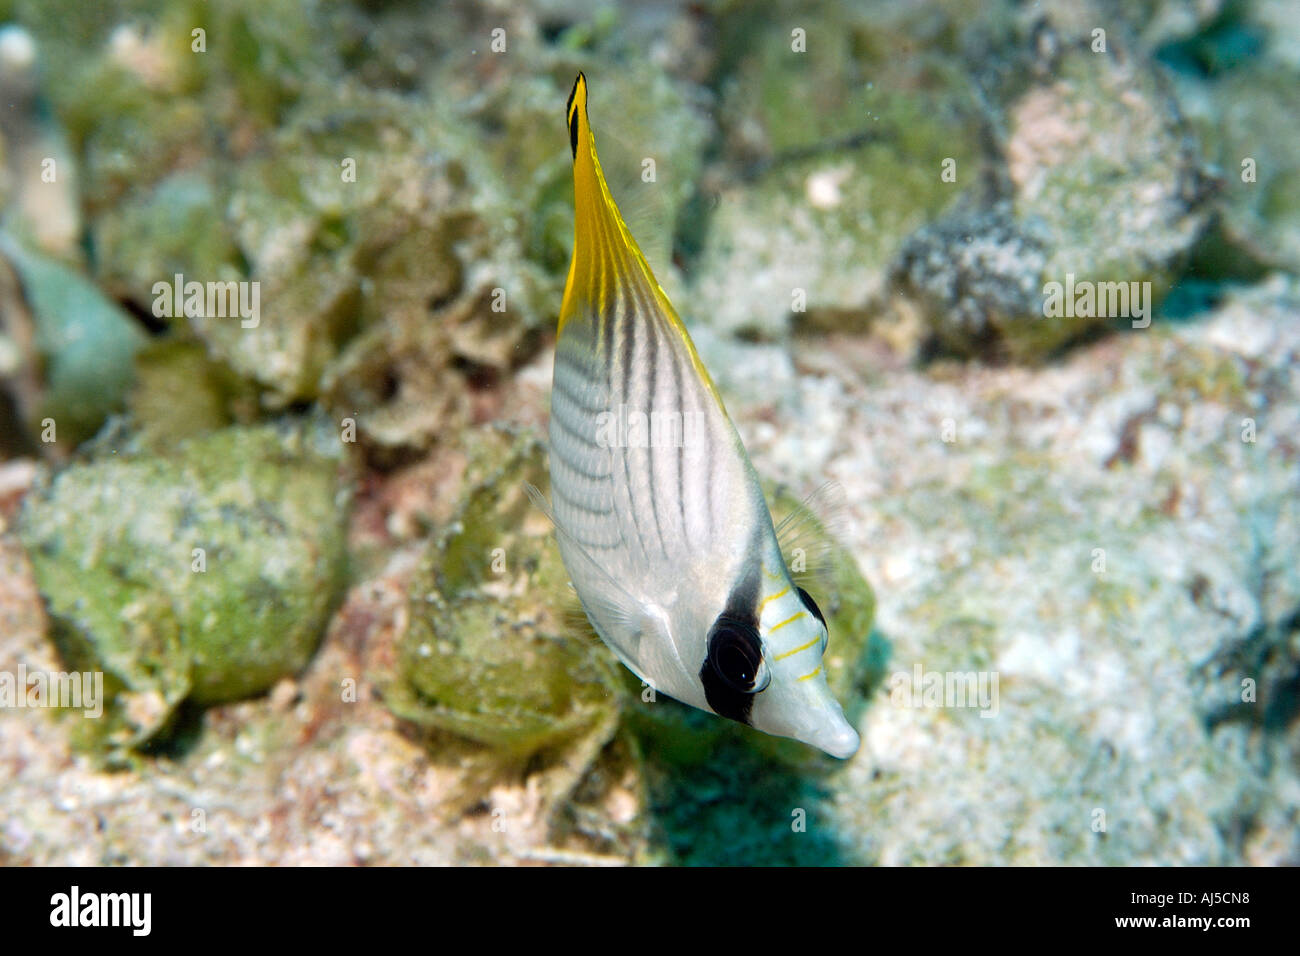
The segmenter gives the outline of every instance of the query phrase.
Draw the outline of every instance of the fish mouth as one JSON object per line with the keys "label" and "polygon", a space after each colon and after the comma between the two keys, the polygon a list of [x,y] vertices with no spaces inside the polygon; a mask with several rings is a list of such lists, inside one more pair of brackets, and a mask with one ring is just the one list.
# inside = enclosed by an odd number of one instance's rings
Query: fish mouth
{"label": "fish mouth", "polygon": [[763,728],[762,723],[756,723],[757,727],[771,733],[792,738],[810,746],[815,747],[838,759],[844,760],[853,756],[860,747],[860,737],[857,731],[846,718],[838,702],[831,701],[810,713],[796,723],[782,727]]}
{"label": "fish mouth", "polygon": [[852,757],[860,747],[860,735],[846,717],[841,705],[831,694],[823,679],[787,685],[779,689],[785,692],[762,701],[764,695],[771,695],[776,682],[756,702],[751,725],[763,732],[796,740],[842,760]]}
{"label": "fish mouth", "polygon": [[850,758],[857,752],[860,746],[860,737],[857,731],[841,716],[830,728],[824,727],[810,739],[804,741],[817,747],[833,757],[843,760]]}
{"label": "fish mouth", "polygon": [[810,725],[801,728],[801,732],[794,736],[801,741],[817,748],[832,756],[842,760],[852,757],[860,747],[860,737],[857,731],[847,720],[839,703],[833,700],[816,712],[818,719]]}

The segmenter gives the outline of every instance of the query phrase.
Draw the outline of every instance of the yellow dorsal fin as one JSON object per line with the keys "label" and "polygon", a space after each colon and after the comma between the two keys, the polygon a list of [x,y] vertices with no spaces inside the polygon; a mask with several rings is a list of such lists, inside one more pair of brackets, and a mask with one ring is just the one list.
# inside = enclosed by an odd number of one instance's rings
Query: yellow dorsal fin
{"label": "yellow dorsal fin", "polygon": [[683,323],[656,279],[646,259],[627,226],[611,194],[600,164],[587,113],[587,80],[580,71],[567,103],[566,116],[574,166],[575,242],[559,318],[559,333],[574,315],[585,309],[603,310],[605,303],[601,300],[603,282],[624,281],[643,282],[669,324],[681,339],[698,374],[721,405],[721,399],[711,378],[699,358]]}
{"label": "yellow dorsal fin", "polygon": [[605,304],[599,301],[601,270],[609,265],[625,270],[624,275],[644,277],[652,290],[660,288],[638,245],[630,233],[612,196],[599,161],[587,114],[587,83],[584,73],[579,73],[567,104],[567,122],[574,166],[575,202],[575,236],[574,251],[560,315],[560,329],[584,300],[600,309]]}

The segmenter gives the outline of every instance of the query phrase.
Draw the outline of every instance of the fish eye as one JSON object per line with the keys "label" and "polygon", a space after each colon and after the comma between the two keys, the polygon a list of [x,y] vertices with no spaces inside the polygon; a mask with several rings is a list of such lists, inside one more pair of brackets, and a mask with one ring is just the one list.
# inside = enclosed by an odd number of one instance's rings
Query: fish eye
{"label": "fish eye", "polygon": [[810,611],[822,625],[823,629],[823,636],[821,644],[821,652],[824,656],[828,643],[828,626],[825,618],[822,612],[816,603],[806,590],[800,587],[796,586],[796,590],[806,609]]}
{"label": "fish eye", "polygon": [[710,666],[721,679],[734,690],[746,694],[753,694],[764,690],[770,681],[770,673],[763,658],[758,630],[752,625],[724,615],[718,618],[710,632],[707,659]]}

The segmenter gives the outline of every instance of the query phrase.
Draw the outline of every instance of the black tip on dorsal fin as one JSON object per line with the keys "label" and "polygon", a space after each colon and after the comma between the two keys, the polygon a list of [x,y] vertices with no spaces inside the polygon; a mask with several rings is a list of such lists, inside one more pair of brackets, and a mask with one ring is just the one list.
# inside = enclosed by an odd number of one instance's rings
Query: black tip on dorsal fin
{"label": "black tip on dorsal fin", "polygon": [[575,101],[579,88],[585,86],[586,82],[584,73],[580,71],[576,79],[566,104],[566,119],[569,130],[571,145],[571,152],[576,160],[576,156],[578,137],[577,112],[575,106]]}

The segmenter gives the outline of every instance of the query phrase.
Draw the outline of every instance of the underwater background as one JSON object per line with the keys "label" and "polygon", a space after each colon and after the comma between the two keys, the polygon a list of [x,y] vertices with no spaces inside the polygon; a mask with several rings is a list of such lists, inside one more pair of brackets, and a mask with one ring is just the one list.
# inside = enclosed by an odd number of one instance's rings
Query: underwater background
{"label": "underwater background", "polygon": [[[0,864],[1300,864],[1300,206],[1300,6],[1294,0],[852,3],[317,0],[0,0]],[[840,502],[809,529],[824,557],[812,590],[830,622],[830,681],[864,743],[846,763],[657,697],[624,669],[583,623],[548,524],[522,489],[547,484],[544,442],[555,328],[572,242],[572,177],[564,102],[580,69],[590,81],[590,117],[611,188],[721,391],[779,516],[829,480]]]}

